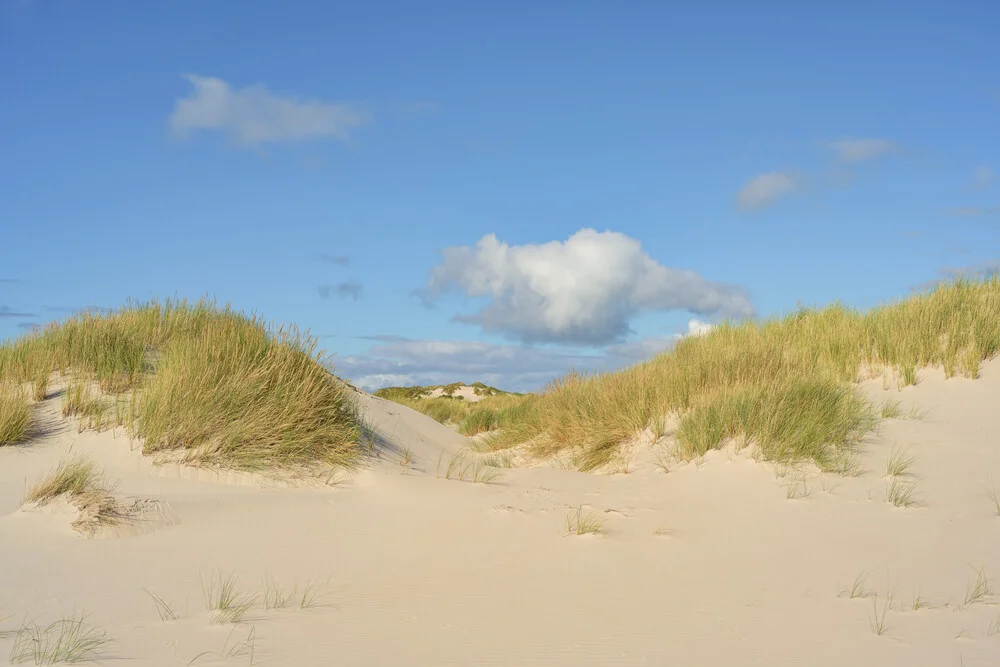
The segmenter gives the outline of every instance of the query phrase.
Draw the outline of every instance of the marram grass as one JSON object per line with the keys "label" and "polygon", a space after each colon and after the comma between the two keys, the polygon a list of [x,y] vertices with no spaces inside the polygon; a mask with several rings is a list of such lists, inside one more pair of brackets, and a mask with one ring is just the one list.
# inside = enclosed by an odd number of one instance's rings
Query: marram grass
{"label": "marram grass", "polygon": [[[54,371],[70,375],[74,382],[96,382],[103,395],[122,395],[130,402],[127,410],[118,409],[119,420],[145,439],[145,452],[182,451],[190,461],[246,469],[306,466],[324,464],[351,467],[359,458],[357,409],[351,391],[328,370],[313,338],[293,328],[270,329],[260,320],[204,300],[191,304],[184,301],[130,305],[113,312],[80,314],[0,346],[0,384],[26,383]],[[71,410],[87,411],[82,390],[70,391]]]}
{"label": "marram grass", "polygon": [[[681,456],[692,459],[735,438],[755,444],[767,459],[784,462],[812,460],[825,470],[843,469],[862,437],[876,426],[882,409],[863,400],[855,384],[890,368],[901,387],[917,382],[917,369],[938,366],[948,376],[978,377],[980,364],[1000,351],[1000,278],[981,280],[956,279],[909,298],[861,313],[837,304],[821,309],[803,309],[786,317],[762,322],[724,323],[703,336],[685,338],[671,350],[643,363],[615,372],[588,374],[572,373],[549,384],[542,393],[492,410],[495,415],[476,414],[475,424],[490,426],[486,446],[494,451],[524,444],[533,455],[545,457],[569,450],[580,468],[587,471],[613,462],[622,444],[670,413],[679,416],[678,445]],[[492,408],[485,400],[476,408],[482,413]]]}

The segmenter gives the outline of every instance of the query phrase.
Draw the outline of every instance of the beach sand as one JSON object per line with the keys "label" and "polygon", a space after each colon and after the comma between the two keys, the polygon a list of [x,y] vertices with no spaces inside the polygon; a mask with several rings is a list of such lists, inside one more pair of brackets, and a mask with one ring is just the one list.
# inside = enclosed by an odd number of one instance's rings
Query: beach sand
{"label": "beach sand", "polygon": [[[922,419],[889,419],[865,441],[857,477],[787,469],[729,449],[710,453],[699,461],[659,468],[649,444],[636,445],[627,473],[585,474],[550,465],[505,470],[490,485],[443,478],[449,462],[469,444],[465,438],[409,408],[361,394],[364,410],[380,432],[364,468],[330,483],[282,483],[249,473],[220,473],[173,464],[155,466],[122,431],[78,432],[75,421],[62,419],[58,394],[39,404],[40,433],[24,445],[0,448],[0,619],[0,664],[9,658],[18,626],[33,621],[42,626],[80,611],[112,641],[98,651],[103,664],[178,665],[196,664],[447,666],[673,665],[686,666],[992,666],[1000,664],[1000,610],[990,593],[972,599],[977,578],[1000,576],[1000,517],[989,492],[994,476],[1000,493],[1000,361],[986,362],[979,379],[945,378],[940,370],[924,370],[916,387],[884,389],[880,380],[863,383],[863,390],[879,402],[890,398],[925,412]],[[116,484],[119,499],[148,499],[129,523],[88,537],[72,529],[75,509],[66,503],[21,507],[26,490],[71,454],[87,454]],[[259,596],[238,624],[216,624],[203,599],[203,585],[219,572],[237,577],[241,591]],[[917,505],[903,509],[887,502],[886,461],[895,450],[915,457],[908,475],[896,483],[911,484]],[[285,609],[264,609],[265,576],[299,594]],[[599,533],[576,535],[566,526],[577,514],[600,523]],[[169,603],[179,618],[162,621],[149,591]],[[302,591],[316,595],[301,609]]]}

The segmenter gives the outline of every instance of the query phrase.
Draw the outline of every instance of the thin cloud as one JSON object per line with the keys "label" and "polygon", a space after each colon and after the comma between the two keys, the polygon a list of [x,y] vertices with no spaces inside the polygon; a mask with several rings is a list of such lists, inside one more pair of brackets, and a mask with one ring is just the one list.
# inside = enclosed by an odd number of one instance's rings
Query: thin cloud
{"label": "thin cloud", "polygon": [[19,279],[15,278],[6,278],[0,277],[0,283],[15,283],[19,282]]}
{"label": "thin cloud", "polygon": [[898,150],[898,146],[890,140],[882,138],[846,138],[826,143],[826,147],[834,152],[840,161],[846,163],[857,163],[875,159]]}
{"label": "thin cloud", "polygon": [[190,132],[200,130],[215,131],[225,134],[234,145],[246,147],[267,143],[295,142],[311,139],[333,138],[346,142],[352,130],[371,120],[366,113],[350,104],[323,102],[273,94],[262,83],[236,89],[220,78],[187,74],[183,76],[194,88],[188,96],[178,99],[169,118],[169,123],[177,137],[186,138]]}
{"label": "thin cloud", "polygon": [[0,306],[0,318],[4,319],[21,318],[30,318],[35,316],[34,313],[17,311],[7,306]]}
{"label": "thin cloud", "polygon": [[973,187],[980,189],[989,188],[996,179],[996,173],[989,166],[981,165],[974,170],[972,183]]}
{"label": "thin cloud", "polygon": [[709,281],[694,272],[662,266],[649,256],[637,240],[617,232],[582,229],[564,241],[514,246],[499,241],[494,234],[485,235],[474,247],[462,246],[443,249],[443,260],[434,268],[420,295],[431,303],[443,293],[453,292],[489,300],[477,314],[455,316],[457,321],[479,325],[484,331],[497,333],[521,342],[550,342],[589,345],[602,345],[623,340],[630,331],[629,322],[643,312],[683,310],[702,316],[719,315],[740,318],[754,314],[748,294],[741,287]]}
{"label": "thin cloud", "polygon": [[16,325],[19,329],[31,331],[37,330],[42,328],[41,324],[37,322],[21,322]]}
{"label": "thin cloud", "polygon": [[737,195],[737,207],[744,212],[755,211],[774,204],[780,199],[795,193],[800,188],[800,180],[795,176],[786,172],[771,172],[757,175],[748,181],[739,191]]}
{"label": "thin cloud", "polygon": [[356,301],[360,298],[363,288],[361,284],[352,282],[344,282],[334,285],[322,285],[317,288],[320,298],[327,299],[334,295],[341,298],[351,298]]}
{"label": "thin cloud", "polygon": [[987,206],[983,207],[971,206],[956,206],[947,210],[945,214],[958,217],[976,217],[997,215],[1000,214],[1000,206]]}
{"label": "thin cloud", "polygon": [[326,264],[344,266],[348,266],[350,263],[350,257],[346,255],[335,256],[327,253],[317,253],[314,257],[315,261]]}

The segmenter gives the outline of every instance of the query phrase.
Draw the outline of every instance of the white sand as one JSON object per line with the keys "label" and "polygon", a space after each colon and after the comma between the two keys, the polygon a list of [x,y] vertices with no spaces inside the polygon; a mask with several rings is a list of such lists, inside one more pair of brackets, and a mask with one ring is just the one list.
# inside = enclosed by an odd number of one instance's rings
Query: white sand
{"label": "white sand", "polygon": [[[225,660],[218,654],[254,632],[255,665],[419,666],[527,665],[832,666],[885,665],[974,667],[1000,665],[999,605],[962,603],[976,567],[1000,576],[1000,521],[986,492],[994,475],[1000,491],[1000,362],[991,362],[978,380],[944,379],[940,371],[923,372],[919,386],[883,392],[879,381],[865,386],[873,396],[897,398],[930,411],[923,421],[889,420],[867,444],[862,476],[812,475],[807,498],[787,499],[788,477],[776,479],[774,467],[731,452],[717,452],[664,474],[639,450],[627,474],[591,475],[549,467],[507,471],[501,484],[487,485],[438,479],[434,467],[465,445],[463,437],[402,406],[366,397],[370,416],[382,427],[381,459],[333,488],[264,486],[253,476],[153,467],[121,436],[77,431],[58,418],[58,397],[42,404],[51,431],[24,446],[0,448],[0,618],[0,631],[13,629],[26,618],[43,624],[79,609],[116,641],[104,649],[105,664],[184,665],[207,650],[194,664],[249,664],[248,654]],[[169,504],[169,515],[156,515],[137,535],[88,539],[70,530],[71,508],[21,511],[23,491],[70,451],[90,454],[120,486],[119,495],[149,497]],[[312,580],[323,582],[320,607],[264,611],[260,600],[237,627],[210,624],[198,579],[218,568],[235,572],[245,587],[261,594],[265,572],[289,587]],[[922,507],[903,510],[885,502],[884,461],[896,445],[910,447]],[[567,536],[566,513],[580,506],[605,519],[601,535]],[[877,598],[837,596],[865,570]],[[162,622],[145,588],[172,603],[183,619]],[[883,636],[872,632],[873,602],[880,608],[892,594]],[[7,659],[14,638],[0,634],[0,663]],[[910,609],[918,592],[931,606]],[[410,466],[398,463],[405,448],[412,454]]]}

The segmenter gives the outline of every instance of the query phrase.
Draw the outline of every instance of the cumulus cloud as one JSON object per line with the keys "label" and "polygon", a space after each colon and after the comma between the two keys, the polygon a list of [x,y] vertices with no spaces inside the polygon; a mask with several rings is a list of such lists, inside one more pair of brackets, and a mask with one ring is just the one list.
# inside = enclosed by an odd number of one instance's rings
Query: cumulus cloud
{"label": "cumulus cloud", "polygon": [[323,102],[276,95],[260,84],[235,89],[227,82],[218,78],[189,74],[184,76],[194,88],[188,96],[177,100],[168,122],[179,137],[185,137],[191,130],[209,130],[224,133],[235,145],[246,146],[276,142],[293,142],[307,139],[332,138],[346,140],[352,130],[368,120],[367,115],[352,105]]}
{"label": "cumulus cloud", "polygon": [[834,152],[839,160],[846,163],[856,163],[874,159],[898,150],[898,146],[892,141],[881,138],[854,138],[852,139],[844,139],[828,142],[825,146]]}
{"label": "cumulus cloud", "polygon": [[754,314],[747,292],[738,287],[709,281],[693,272],[665,267],[653,260],[637,241],[621,233],[583,229],[564,241],[514,246],[499,241],[494,234],[485,235],[474,247],[464,246],[445,248],[441,263],[434,267],[421,295],[430,300],[446,292],[459,292],[471,297],[485,297],[488,302],[477,314],[456,316],[456,320],[480,325],[484,331],[500,333],[511,339],[527,342],[553,342],[592,345],[601,345],[621,340],[630,331],[629,320],[645,311],[686,310],[701,316],[718,315],[739,318]]}
{"label": "cumulus cloud", "polygon": [[344,282],[334,285],[322,285],[318,287],[318,292],[321,298],[327,299],[334,295],[341,298],[350,298],[357,300],[360,296],[363,288],[361,284],[353,282]]}
{"label": "cumulus cloud", "polygon": [[771,172],[758,175],[749,180],[739,191],[737,195],[737,205],[740,210],[746,212],[760,209],[773,204],[781,198],[794,193],[799,189],[800,184],[799,180],[791,174],[783,172]]}

